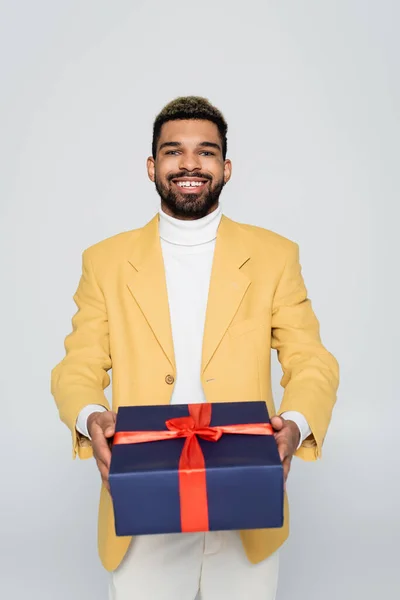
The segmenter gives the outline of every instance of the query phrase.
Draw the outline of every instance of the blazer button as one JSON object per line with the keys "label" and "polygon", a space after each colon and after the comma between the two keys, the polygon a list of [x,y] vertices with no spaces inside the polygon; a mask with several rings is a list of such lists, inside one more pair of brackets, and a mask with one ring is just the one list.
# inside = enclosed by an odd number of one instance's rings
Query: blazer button
{"label": "blazer button", "polygon": [[174,377],[170,374],[168,374],[167,376],[166,374],[165,381],[168,385],[172,385],[174,382]]}

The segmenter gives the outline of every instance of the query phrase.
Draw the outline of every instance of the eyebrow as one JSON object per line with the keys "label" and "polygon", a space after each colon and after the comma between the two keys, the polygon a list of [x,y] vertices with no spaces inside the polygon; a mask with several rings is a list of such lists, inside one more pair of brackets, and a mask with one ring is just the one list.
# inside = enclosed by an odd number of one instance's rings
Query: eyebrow
{"label": "eyebrow", "polygon": [[[204,141],[197,145],[202,148],[209,147],[214,148],[220,151],[221,151],[221,148],[219,144],[212,142],[206,141]],[[165,142],[160,146],[159,150],[161,150],[165,147],[181,147],[182,143],[175,141],[171,141],[169,142]]]}

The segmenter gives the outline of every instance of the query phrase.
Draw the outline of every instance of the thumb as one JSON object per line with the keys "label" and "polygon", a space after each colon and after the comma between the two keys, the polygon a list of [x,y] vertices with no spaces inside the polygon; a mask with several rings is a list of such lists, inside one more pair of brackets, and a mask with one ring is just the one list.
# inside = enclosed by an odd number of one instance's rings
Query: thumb
{"label": "thumb", "polygon": [[103,431],[106,438],[111,437],[114,435],[115,431],[115,414],[108,410],[106,420],[103,426]]}
{"label": "thumb", "polygon": [[284,422],[283,418],[279,416],[275,416],[271,418],[271,424],[274,430],[280,431],[283,428]]}

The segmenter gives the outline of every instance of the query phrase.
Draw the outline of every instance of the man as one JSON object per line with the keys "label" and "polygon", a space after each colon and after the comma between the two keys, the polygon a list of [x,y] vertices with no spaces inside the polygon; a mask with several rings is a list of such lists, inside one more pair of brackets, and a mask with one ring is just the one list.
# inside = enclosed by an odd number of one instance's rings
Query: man
{"label": "man", "polygon": [[[66,339],[66,357],[52,372],[52,390],[62,419],[72,431],[73,454],[86,459],[94,454],[102,479],[99,521],[99,552],[103,565],[110,573],[110,600],[193,600],[200,591],[202,600],[274,600],[278,574],[278,550],[288,535],[288,506],[285,494],[285,523],[283,529],[126,537],[116,538],[108,482],[110,458],[109,440],[113,436],[117,407],[127,405],[265,400],[268,408],[286,478],[294,454],[306,460],[317,460],[328,427],[338,385],[338,363],[321,344],[318,323],[307,297],[299,263],[297,245],[267,230],[234,222],[221,214],[219,195],[231,176],[231,163],[227,158],[227,125],[221,113],[204,98],[188,97],[175,99],[163,109],[154,122],[152,155],[147,162],[148,174],[161,199],[161,210],[146,226],[102,241],[84,252],[82,276],[74,299],[79,310],[73,318],[73,331]],[[270,347],[276,349],[283,369],[284,398],[277,416],[271,392]],[[108,371],[112,368],[113,411],[102,392],[110,382]]]}

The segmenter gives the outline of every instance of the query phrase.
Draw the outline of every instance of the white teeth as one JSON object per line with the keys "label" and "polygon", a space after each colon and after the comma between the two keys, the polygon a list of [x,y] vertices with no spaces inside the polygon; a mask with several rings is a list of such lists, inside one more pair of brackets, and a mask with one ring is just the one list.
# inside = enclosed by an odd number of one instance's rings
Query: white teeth
{"label": "white teeth", "polygon": [[176,184],[180,187],[198,187],[204,184],[202,183],[204,182],[190,181],[181,181]]}

